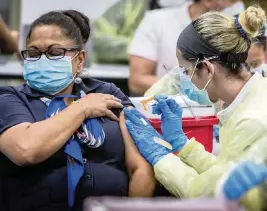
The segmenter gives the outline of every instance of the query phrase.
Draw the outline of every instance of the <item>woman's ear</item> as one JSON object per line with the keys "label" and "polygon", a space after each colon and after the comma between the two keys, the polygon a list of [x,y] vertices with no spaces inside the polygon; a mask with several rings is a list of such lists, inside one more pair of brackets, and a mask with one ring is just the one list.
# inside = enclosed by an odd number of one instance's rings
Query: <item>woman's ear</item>
{"label": "woman's ear", "polygon": [[85,50],[81,51],[77,57],[77,61],[78,59],[77,64],[77,72],[78,74],[82,72],[83,65],[85,61],[86,57],[85,51],[83,51]]}
{"label": "woman's ear", "polygon": [[204,59],[202,63],[205,68],[206,68],[208,72],[208,76],[211,77],[214,75],[215,69],[214,71],[214,66],[209,60],[205,59]]}

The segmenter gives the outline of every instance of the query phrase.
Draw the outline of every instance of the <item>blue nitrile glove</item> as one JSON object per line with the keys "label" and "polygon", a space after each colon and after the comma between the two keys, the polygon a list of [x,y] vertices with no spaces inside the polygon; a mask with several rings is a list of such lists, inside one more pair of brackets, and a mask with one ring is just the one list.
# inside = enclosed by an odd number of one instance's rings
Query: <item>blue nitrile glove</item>
{"label": "blue nitrile glove", "polygon": [[159,141],[163,140],[163,137],[154,129],[146,118],[135,109],[133,108],[130,109],[126,108],[123,110],[125,115],[127,128],[135,143],[138,149],[142,155],[148,162],[154,166],[160,159],[169,153],[171,153],[169,149],[157,143],[157,141]]}
{"label": "blue nitrile glove", "polygon": [[256,164],[252,161],[246,161],[235,168],[228,177],[224,184],[223,188],[223,192],[226,198],[230,200],[237,200],[241,198],[245,193],[256,186],[257,186],[263,183],[267,180],[267,167],[263,165]]}
{"label": "blue nitrile glove", "polygon": [[168,98],[168,96],[164,95],[156,95],[154,98],[154,100],[158,103],[153,104],[152,107],[152,113],[157,115],[161,115],[161,110],[159,106],[158,105],[159,100],[167,100]]}
{"label": "blue nitrile glove", "polygon": [[171,144],[173,148],[173,151],[178,151],[182,149],[187,142],[188,140],[182,129],[182,110],[175,100],[171,99],[161,98],[155,97],[155,98],[158,103],[155,104],[152,109],[153,109],[153,114],[156,114],[161,115],[162,124],[161,127],[164,140],[165,140]]}

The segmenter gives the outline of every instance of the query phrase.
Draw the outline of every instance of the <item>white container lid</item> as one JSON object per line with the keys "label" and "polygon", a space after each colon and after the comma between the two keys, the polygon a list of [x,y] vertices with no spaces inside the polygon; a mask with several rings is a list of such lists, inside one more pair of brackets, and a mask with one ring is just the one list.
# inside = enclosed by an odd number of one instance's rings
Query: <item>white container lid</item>
{"label": "white container lid", "polygon": [[[160,117],[161,116],[152,114],[152,106],[154,102],[155,101],[152,101],[148,103],[146,109],[144,106],[141,102],[142,101],[150,99],[147,97],[132,97],[134,98],[130,98],[136,109],[140,112],[145,116],[150,119],[160,119]],[[215,110],[213,106],[199,105],[199,104],[195,102],[190,100],[187,97],[187,105],[188,103],[191,107],[191,109],[196,116],[201,117],[215,116]],[[180,96],[177,96],[174,98],[176,101],[181,107],[183,111],[183,118],[187,118],[194,117],[191,112],[189,108],[186,105],[183,100]]]}

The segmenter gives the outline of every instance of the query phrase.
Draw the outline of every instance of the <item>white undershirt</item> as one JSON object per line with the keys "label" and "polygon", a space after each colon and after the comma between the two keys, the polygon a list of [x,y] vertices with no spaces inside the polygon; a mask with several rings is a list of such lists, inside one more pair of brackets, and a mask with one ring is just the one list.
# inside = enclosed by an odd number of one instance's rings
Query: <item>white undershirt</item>
{"label": "white undershirt", "polygon": [[193,2],[189,1],[190,2],[186,2],[179,7],[169,8],[160,9],[160,10],[149,11],[144,18],[136,32],[132,43],[129,50],[129,54],[132,55],[141,57],[157,62],[156,72],[155,73],[158,77],[162,77],[166,72],[162,65],[172,66],[176,66],[178,63],[176,56],[176,46],[178,38],[181,32],[189,25],[191,21],[189,13],[189,5]]}

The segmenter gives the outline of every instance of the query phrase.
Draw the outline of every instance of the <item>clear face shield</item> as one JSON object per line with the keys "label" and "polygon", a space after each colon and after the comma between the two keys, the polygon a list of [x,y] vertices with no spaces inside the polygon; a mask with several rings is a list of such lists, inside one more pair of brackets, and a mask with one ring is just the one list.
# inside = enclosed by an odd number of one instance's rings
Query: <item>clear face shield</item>
{"label": "clear face shield", "polygon": [[[206,88],[212,79],[208,80],[203,89],[199,89],[192,83],[192,79],[196,71],[197,65],[201,63],[199,59],[196,59],[185,62],[185,64],[188,64],[186,68],[178,65],[176,66],[171,66],[165,65],[163,66],[167,73],[145,93],[145,97],[149,97],[152,99],[157,95],[166,95],[170,97],[175,99],[178,104],[183,108],[189,109],[191,115],[197,119],[198,119],[197,115],[197,108],[212,107],[212,104],[207,93]],[[213,59],[213,57],[207,59]]]}
{"label": "clear face shield", "polygon": [[182,90],[181,78],[186,78],[191,79],[186,76],[194,71],[194,66],[191,66],[193,67],[187,69],[183,67],[178,66],[173,66],[163,65],[164,69],[166,70],[166,74],[159,80],[150,88],[148,89],[144,95],[146,97],[152,97],[156,95],[175,95],[181,90]]}
{"label": "clear face shield", "polygon": [[[170,71],[168,75],[167,71],[166,74],[156,82],[153,86],[148,89],[144,95],[146,97],[152,97],[152,98],[157,95],[176,95],[177,93],[177,89],[175,86],[180,86],[180,73],[176,68],[176,67],[171,66],[173,67],[167,67],[164,69],[172,70],[173,68],[173,71]],[[176,82],[174,86],[174,84],[170,79],[169,74],[170,74],[172,79]],[[180,67],[178,66],[177,66],[178,68]]]}
{"label": "clear face shield", "polygon": [[171,83],[176,90],[174,98],[175,97],[181,98],[177,100],[179,100],[183,102],[185,107],[189,110],[192,116],[196,119],[198,119],[198,117],[194,111],[193,108],[193,106],[197,106],[194,101],[191,101],[187,96],[185,92],[185,87],[183,86],[187,85],[183,83],[183,81],[187,81],[190,82],[190,78],[186,73],[187,70],[185,68],[178,66],[172,68],[165,66],[164,67],[166,71],[166,75],[168,76],[170,84]]}
{"label": "clear face shield", "polygon": [[[196,119],[198,117],[196,116],[193,107],[210,107],[214,104],[210,101],[210,99],[208,93],[206,89],[210,82],[212,78],[209,79],[201,89],[196,86],[192,81],[192,79],[196,71],[198,64],[200,64],[201,60],[199,59],[193,59],[189,61],[191,62],[186,62],[184,63],[188,63],[187,67],[178,66],[171,69],[165,66],[166,71],[170,81],[172,83],[176,90],[176,94],[178,94],[182,99],[191,113]],[[206,58],[206,60],[210,60],[218,58],[215,56],[213,57]],[[194,104],[192,104],[192,101],[198,103],[198,106]]]}

